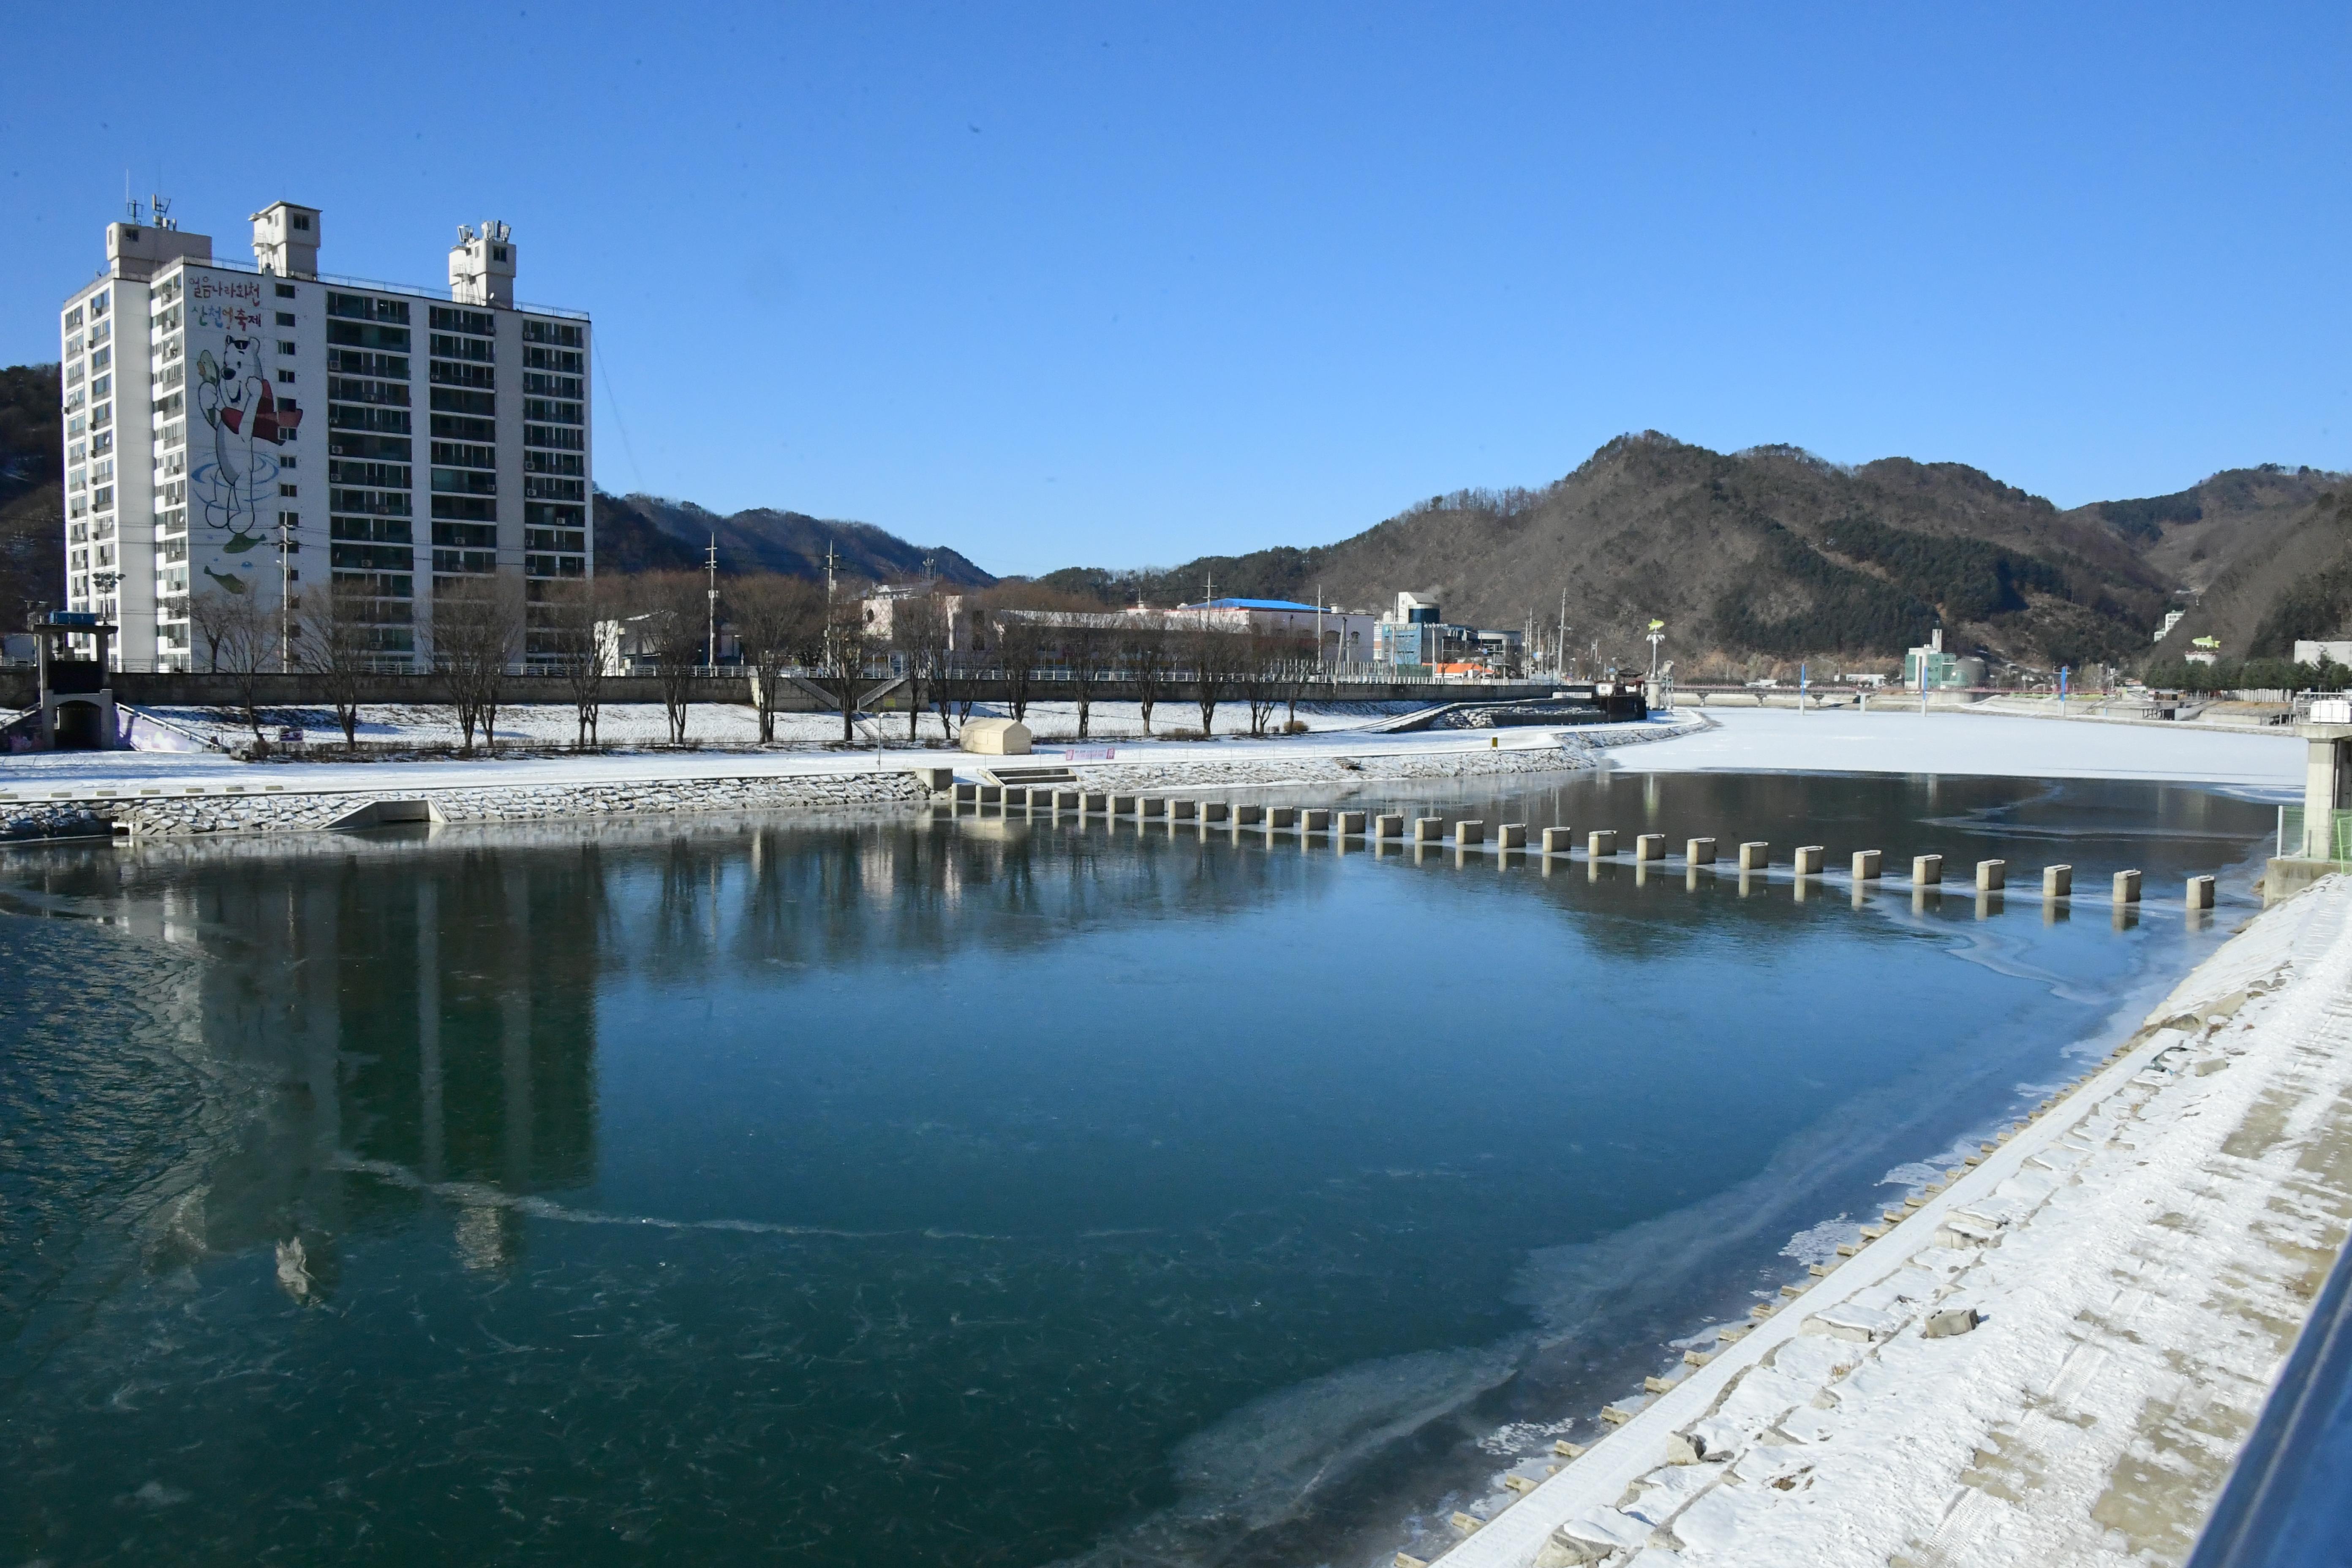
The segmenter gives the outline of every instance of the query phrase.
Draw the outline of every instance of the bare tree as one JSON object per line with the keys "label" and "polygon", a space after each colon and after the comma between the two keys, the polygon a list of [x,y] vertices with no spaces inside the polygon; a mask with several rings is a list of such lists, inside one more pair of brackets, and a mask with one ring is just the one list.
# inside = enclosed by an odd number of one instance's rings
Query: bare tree
{"label": "bare tree", "polygon": [[432,626],[434,661],[446,680],[465,750],[472,752],[477,727],[481,731],[485,745],[495,750],[495,720],[504,697],[509,667],[521,643],[524,619],[521,584],[508,576],[439,576],[435,583]]}
{"label": "bare tree", "polygon": [[1287,684],[1285,675],[1293,659],[1291,640],[1255,626],[1244,633],[1230,634],[1239,645],[1232,678],[1248,707],[1250,735],[1262,738],[1275,710],[1281,705]]}
{"label": "bare tree", "polygon": [[195,634],[205,645],[205,668],[215,671],[225,670],[224,647],[236,627],[251,610],[249,589],[232,580],[228,587],[208,586],[200,588],[190,596],[189,615]]}
{"label": "bare tree", "polygon": [[1195,698],[1202,716],[1201,731],[1204,739],[1213,733],[1213,714],[1239,674],[1245,638],[1220,624],[1212,612],[1195,612],[1187,629],[1186,652],[1193,666]]}
{"label": "bare tree", "polygon": [[790,668],[807,660],[813,649],[823,646],[824,595],[822,587],[809,580],[777,574],[764,573],[731,579],[726,591],[726,605],[751,675],[761,743],[774,742],[774,722]]}
{"label": "bare tree", "polygon": [[856,743],[855,722],[860,696],[866,682],[865,665],[875,646],[857,595],[845,594],[840,599],[822,606],[822,642],[814,680],[830,697],[841,714],[843,724],[842,744],[845,747]]}
{"label": "bare tree", "polygon": [[1078,609],[1065,616],[1061,628],[1063,658],[1072,682],[1077,715],[1077,737],[1087,739],[1090,732],[1090,714],[1096,683],[1117,663],[1119,646],[1119,624],[1118,616]]}
{"label": "bare tree", "polygon": [[355,750],[360,691],[375,661],[381,658],[379,627],[374,621],[374,598],[356,586],[337,582],[308,590],[302,597],[299,636],[292,652],[298,664],[330,700],[349,750]]}
{"label": "bare tree", "polygon": [[575,709],[576,730],[575,749],[587,750],[595,746],[608,659],[614,656],[618,625],[618,594],[611,578],[577,578],[545,582],[541,588],[543,597],[529,606],[541,653],[552,662]]}
{"label": "bare tree", "polygon": [[672,744],[683,744],[687,738],[688,713],[696,676],[706,653],[707,602],[704,577],[692,572],[670,571],[639,574],[630,579],[630,605],[641,627],[644,643],[653,656]]}
{"label": "bare tree", "polygon": [[1167,628],[1139,616],[1130,622],[1125,641],[1126,669],[1138,697],[1144,735],[1150,735],[1153,712],[1158,702],[1169,695],[1173,684],[1176,651]]}
{"label": "bare tree", "polygon": [[207,643],[212,671],[230,678],[236,705],[252,731],[257,750],[266,750],[259,700],[262,677],[282,659],[283,623],[278,605],[265,604],[248,588],[209,587],[192,597],[191,616]]}
{"label": "bare tree", "polygon": [[[917,740],[927,690],[937,700],[950,648],[954,601],[933,587],[923,593],[898,599],[891,606],[890,644],[903,657],[909,710],[909,741]],[[942,728],[947,726],[942,704]]]}
{"label": "bare tree", "polygon": [[1004,597],[1024,602],[998,604],[992,614],[996,658],[1005,684],[1008,704],[1015,722],[1025,722],[1027,708],[1034,697],[1035,688],[1043,667],[1047,631],[1023,594],[1013,593]]}

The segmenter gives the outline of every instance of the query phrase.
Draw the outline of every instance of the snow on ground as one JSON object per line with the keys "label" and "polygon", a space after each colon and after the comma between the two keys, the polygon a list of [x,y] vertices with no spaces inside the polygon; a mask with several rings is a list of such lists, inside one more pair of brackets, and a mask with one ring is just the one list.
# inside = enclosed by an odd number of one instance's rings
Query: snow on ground
{"label": "snow on ground", "polygon": [[[2293,735],[2168,730],[1974,714],[1735,710],[1678,715],[1692,733],[1611,752],[1618,766],[1638,771],[1826,771],[2162,780],[2221,785],[2287,799],[2302,791],[2302,745]],[[957,751],[906,745],[903,714],[860,721],[860,752],[826,749],[840,738],[837,716],[780,715],[781,747],[773,750],[333,763],[275,762],[259,770],[219,753],[93,752],[0,756],[0,791],[79,784],[256,778],[291,788],[380,789],[471,784],[698,777],[919,765],[987,765]],[[1225,726],[1246,721],[1241,709],[1220,710],[1220,737],[1212,743],[1136,740],[1119,730],[1137,721],[1135,704],[1097,704],[1089,745],[1114,749],[1118,761],[1234,761],[1287,754],[1383,753],[1484,747],[1497,735],[1505,747],[1552,744],[1556,731],[1536,728],[1367,736],[1360,728],[1411,704],[1339,704],[1300,709],[1313,733],[1255,741],[1233,736]],[[362,739],[446,745],[456,739],[445,709],[382,707],[363,710]],[[501,710],[499,735],[534,745],[568,746],[576,730],[569,706],[551,704]],[[692,710],[688,737],[714,745],[746,745],[756,738],[749,708],[705,703]],[[659,705],[621,704],[604,710],[599,736],[607,742],[639,745],[667,738]],[[1075,741],[1075,713],[1068,704],[1034,704],[1030,715],[1044,752]],[[211,710],[157,710],[159,716],[236,742],[247,732]],[[337,737],[330,714],[304,710],[300,718],[314,744],[330,748]],[[1162,703],[1154,727],[1197,721],[1197,710]],[[1569,731],[1602,743],[1631,738],[1620,728]]]}
{"label": "snow on ground", "polygon": [[2300,795],[2303,785],[2303,744],[2289,731],[2242,733],[2116,725],[1959,711],[1821,710],[1707,710],[1715,727],[1704,732],[1622,752],[1620,765],[1642,771],[1789,771],[2160,780],[2212,784]]}
{"label": "snow on ground", "polygon": [[1526,1568],[1599,1562],[1633,1568],[1876,1568],[1890,1562],[1943,1568],[2180,1562],[2186,1555],[2345,1236],[2352,1193],[2352,879],[2336,878],[2263,915],[2187,978],[2115,1059],[2034,1121],[1890,1213],[1882,1240],[1855,1228],[1858,1254],[1757,1323],[1726,1328],[1707,1365],[1676,1368],[1669,1387],[1619,1402],[1638,1414],[1571,1463],[1524,1458],[1470,1514],[1487,1521],[1442,1560],[1444,1568]]}
{"label": "snow on ground", "polygon": [[[0,755],[0,794],[35,795],[65,789],[133,791],[145,784],[278,786],[289,791],[385,793],[434,788],[764,776],[949,765],[963,774],[1008,761],[938,748],[908,748],[898,741],[885,749],[840,751],[805,742],[800,749],[630,752],[566,755],[399,756],[363,762],[276,760],[261,764],[241,763],[224,752],[78,752]],[[1369,735],[1336,727],[1306,735],[1259,740],[1220,738],[1212,742],[1117,742],[1095,746],[1095,761],[1228,763],[1276,758],[1387,755],[1489,749],[1497,740],[1505,750],[1557,746],[1559,731],[1546,729]],[[1039,761],[1060,756],[1057,748],[1041,744]],[[837,716],[825,737],[838,739]]]}

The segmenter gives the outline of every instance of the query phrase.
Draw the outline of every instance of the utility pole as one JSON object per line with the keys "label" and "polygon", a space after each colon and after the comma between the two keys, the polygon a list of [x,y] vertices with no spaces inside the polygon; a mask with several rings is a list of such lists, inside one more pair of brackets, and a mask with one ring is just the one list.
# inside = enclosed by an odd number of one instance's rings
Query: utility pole
{"label": "utility pole", "polygon": [[828,667],[836,663],[835,616],[834,608],[836,585],[837,551],[830,541],[824,561],[826,572],[826,606],[824,637],[824,658]]}
{"label": "utility pole", "polygon": [[293,572],[290,562],[292,541],[288,511],[280,510],[278,516],[281,577],[281,671],[291,672],[291,644],[290,586]]}
{"label": "utility pole", "polygon": [[716,658],[716,573],[717,560],[714,531],[710,536],[706,556],[707,582],[707,616],[706,670],[715,670]]}
{"label": "utility pole", "polygon": [[1316,645],[1318,652],[1318,674],[1323,673],[1324,666],[1323,611],[1324,607],[1322,591],[1318,581],[1316,590],[1317,605]]}
{"label": "utility pole", "polygon": [[1557,672],[1563,680],[1567,678],[1567,635],[1570,628],[1566,619],[1566,604],[1567,593],[1564,586],[1560,594],[1559,617],[1559,641],[1556,653]]}

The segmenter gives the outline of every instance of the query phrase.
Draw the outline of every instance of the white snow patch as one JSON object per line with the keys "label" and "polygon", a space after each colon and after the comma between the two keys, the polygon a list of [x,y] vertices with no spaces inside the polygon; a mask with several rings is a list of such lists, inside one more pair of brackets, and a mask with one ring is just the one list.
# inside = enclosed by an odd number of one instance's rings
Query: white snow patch
{"label": "white snow patch", "polygon": [[1794,1235],[1780,1254],[1808,1265],[1828,1265],[1836,1261],[1838,1246],[1855,1240],[1859,1228],[1843,1213],[1833,1218],[1821,1222]]}

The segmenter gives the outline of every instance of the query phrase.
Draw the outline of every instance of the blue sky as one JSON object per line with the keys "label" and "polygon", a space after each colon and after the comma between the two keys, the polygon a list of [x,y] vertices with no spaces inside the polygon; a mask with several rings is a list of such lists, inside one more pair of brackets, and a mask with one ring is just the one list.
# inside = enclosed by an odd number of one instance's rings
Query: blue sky
{"label": "blue sky", "polygon": [[11,16],[4,158],[12,241],[1,251],[0,363],[56,357],[54,303],[96,268],[124,185],[170,192],[182,224],[245,256],[248,213],[280,196],[324,208],[325,270],[432,284],[459,221],[513,224],[524,298],[590,309],[598,322],[597,477],[604,488],[866,520],[1011,573],[1339,539],[1436,491],[1550,481],[1617,432],[1652,427],[1720,449],[1785,440],[1846,462],[1895,454],[1969,462],[2063,504],[2173,490],[2217,468],[2268,460],[2352,469],[2346,227],[2352,12],[2342,7],[1077,5],[558,7],[554,5],[257,8],[27,8]]}

